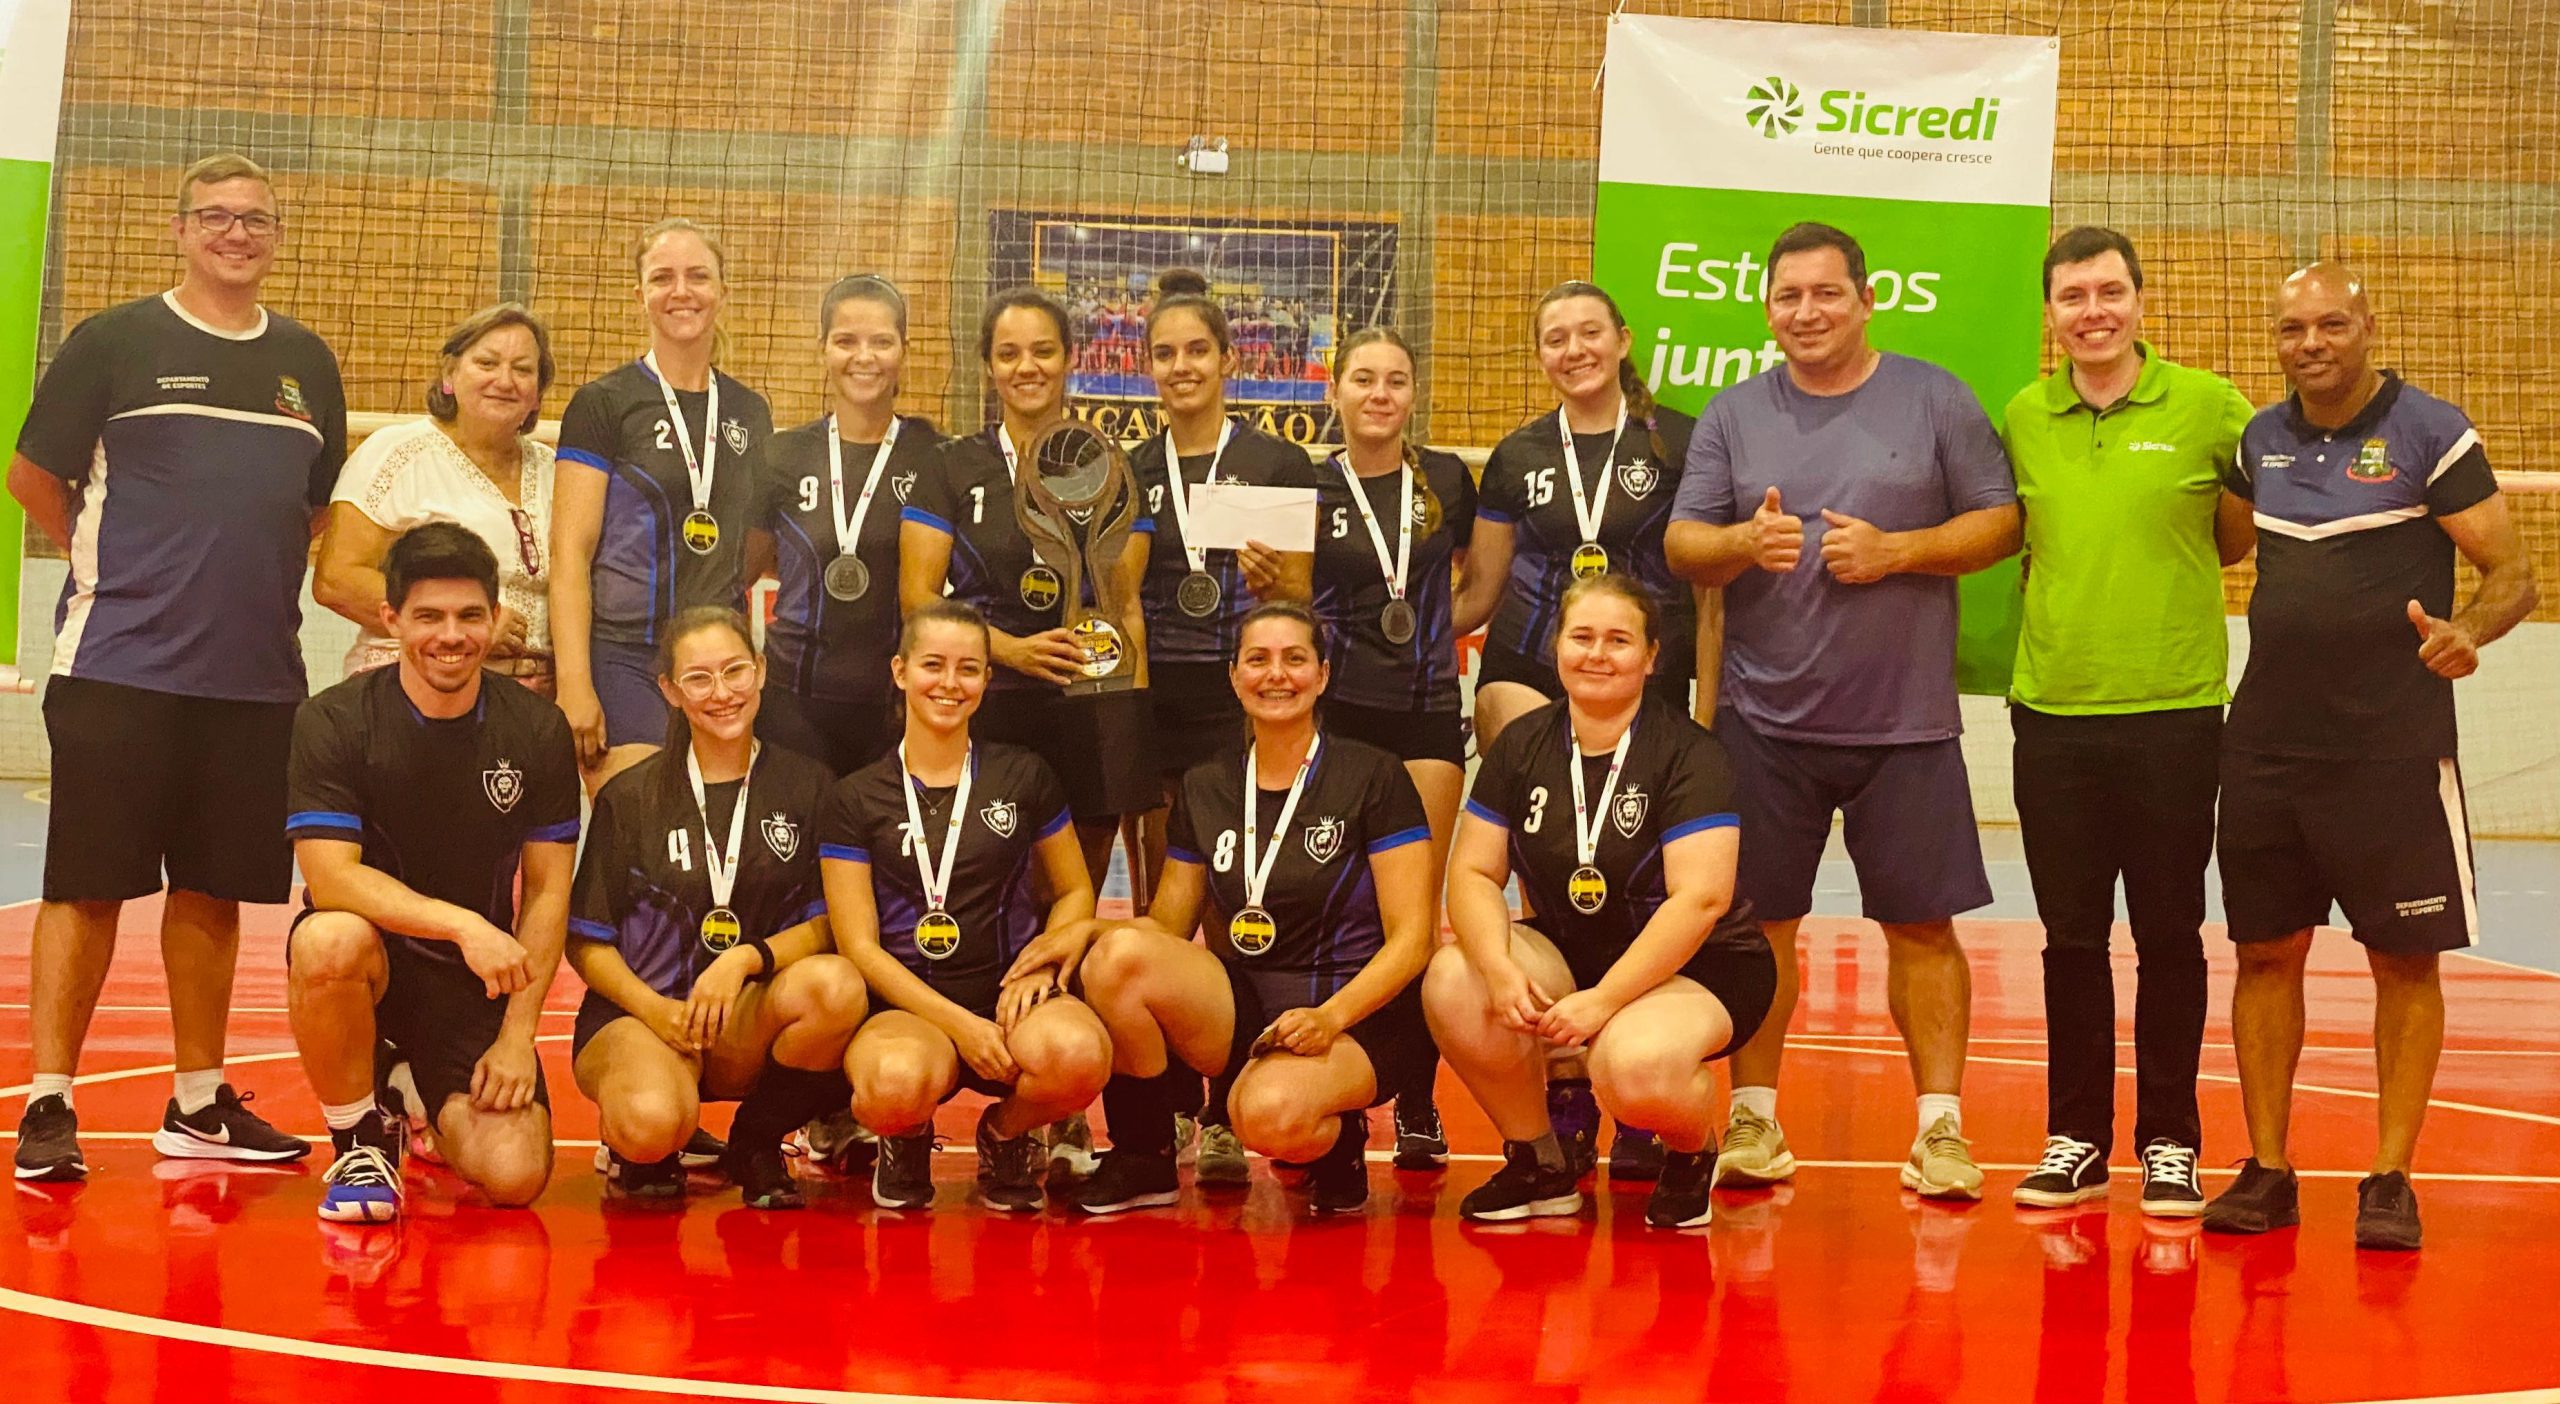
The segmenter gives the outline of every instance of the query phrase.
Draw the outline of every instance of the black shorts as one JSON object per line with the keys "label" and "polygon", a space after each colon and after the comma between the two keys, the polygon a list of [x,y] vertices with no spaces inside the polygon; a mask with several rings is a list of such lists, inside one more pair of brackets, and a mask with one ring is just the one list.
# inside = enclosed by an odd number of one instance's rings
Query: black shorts
{"label": "black shorts", "polygon": [[2218,854],[2230,937],[2240,943],[2279,939],[2327,921],[2333,903],[2342,911],[2357,941],[2374,949],[2403,955],[2464,949],[2476,943],[2477,923],[2470,837],[2459,769],[2453,758],[2349,760],[2274,756],[2227,748],[2222,755]]}
{"label": "black shorts", "polygon": [[[1508,682],[1530,687],[1550,700],[1562,700],[1565,694],[1555,667],[1512,649],[1489,642],[1482,648],[1475,687],[1480,690],[1489,683]],[[1656,673],[1648,680],[1646,691],[1686,715],[1691,711],[1694,679],[1684,672],[1665,672],[1671,650],[1666,646]]]}
{"label": "black shorts", "polygon": [[[1345,1031],[1371,1060],[1376,1086],[1370,1106],[1377,1106],[1394,1098],[1400,1089],[1431,1086],[1440,1054],[1428,1030],[1421,1001],[1421,980],[1415,979],[1386,1004]],[[1245,968],[1240,962],[1225,962],[1235,1009],[1234,1027],[1223,1081],[1231,1082],[1247,1061],[1252,1045],[1278,1016],[1294,1008],[1314,1007],[1335,991],[1318,989],[1309,973]]]}
{"label": "black shorts", "polygon": [[158,892],[165,886],[232,901],[279,904],[291,898],[292,856],[285,834],[287,765],[297,704],[195,698],[95,680],[58,676],[48,680],[42,706],[51,753],[51,791],[42,893],[47,902],[123,901]]}
{"label": "black shorts", "polygon": [[1986,905],[1992,900],[1960,740],[1889,745],[1832,745],[1785,740],[1758,733],[1729,706],[1718,711],[1714,732],[1730,759],[1742,829],[1736,893],[1765,921],[1795,920],[1809,913],[1817,871],[1837,811],[1845,816],[1844,839],[1857,876],[1864,916],[1881,923],[1928,924]]}
{"label": "black shorts", "polygon": [[[1726,1057],[1749,1041],[1766,1019],[1774,1000],[1777,979],[1773,954],[1766,941],[1754,933],[1741,937],[1711,936],[1676,973],[1701,985],[1725,1007],[1733,1029],[1728,1044],[1708,1054],[1710,1060]],[[1531,918],[1521,922],[1548,938],[1565,958],[1578,990],[1596,987],[1618,956],[1563,945]]]}
{"label": "black shorts", "polygon": [[859,701],[835,700],[803,696],[769,682],[762,691],[755,731],[760,738],[823,763],[840,779],[894,751],[903,734],[904,706],[897,697]]}
{"label": "black shorts", "polygon": [[1144,689],[1070,696],[1044,686],[987,691],[973,722],[973,732],[983,739],[1021,746],[1033,751],[1049,764],[1067,793],[1070,812],[1079,820],[1143,813],[1165,804],[1163,781],[1154,761],[1149,728],[1149,702]]}
{"label": "black shorts", "polygon": [[1224,664],[1188,662],[1153,665],[1148,688],[1152,729],[1147,737],[1154,763],[1169,789],[1192,767],[1236,743],[1246,730],[1243,711]]}
{"label": "black shorts", "polygon": [[1403,761],[1443,761],[1463,768],[1466,756],[1466,728],[1460,713],[1454,709],[1446,712],[1404,712],[1329,701],[1323,705],[1322,725],[1325,732],[1383,748]]}
{"label": "black shorts", "polygon": [[[458,959],[433,959],[419,952],[409,938],[378,932],[388,971],[388,981],[375,1007],[375,1036],[391,1044],[409,1065],[429,1122],[434,1122],[449,1097],[470,1095],[473,1074],[479,1061],[501,1034],[509,999],[486,997],[484,983]],[[547,1081],[537,1066],[536,1104],[549,1108]],[[315,913],[307,906],[294,917],[295,928]],[[286,953],[289,966],[292,944],[289,932]]]}
{"label": "black shorts", "polygon": [[657,684],[656,646],[595,638],[590,644],[590,677],[604,715],[607,747],[638,745],[664,746],[669,735],[671,710]]}

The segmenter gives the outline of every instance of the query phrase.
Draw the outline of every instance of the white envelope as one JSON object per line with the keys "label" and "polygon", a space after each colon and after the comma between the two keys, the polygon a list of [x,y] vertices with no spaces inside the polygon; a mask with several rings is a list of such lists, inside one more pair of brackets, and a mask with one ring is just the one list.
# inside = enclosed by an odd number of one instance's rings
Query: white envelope
{"label": "white envelope", "polygon": [[1189,518],[1185,525],[1187,546],[1203,549],[1239,549],[1254,540],[1281,552],[1311,553],[1315,548],[1318,494],[1314,489],[1255,485],[1224,481],[1190,484],[1188,500]]}

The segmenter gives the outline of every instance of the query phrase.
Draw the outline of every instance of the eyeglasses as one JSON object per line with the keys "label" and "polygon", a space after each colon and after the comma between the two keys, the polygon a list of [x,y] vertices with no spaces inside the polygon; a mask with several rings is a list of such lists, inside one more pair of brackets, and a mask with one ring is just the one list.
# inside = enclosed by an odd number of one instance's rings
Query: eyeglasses
{"label": "eyeglasses", "polygon": [[717,688],[735,693],[751,690],[755,681],[758,666],[753,659],[738,659],[715,672],[707,669],[689,670],[673,679],[679,691],[686,699],[698,702],[708,700]]}
{"label": "eyeglasses", "polygon": [[185,211],[186,216],[195,220],[206,233],[218,236],[228,233],[236,226],[253,238],[269,238],[280,232],[284,222],[280,216],[264,211],[235,211],[221,206],[207,206]]}
{"label": "eyeglasses", "polygon": [[517,535],[520,563],[526,577],[538,577],[543,573],[537,540],[531,526],[529,514],[522,507],[512,507],[508,510]]}

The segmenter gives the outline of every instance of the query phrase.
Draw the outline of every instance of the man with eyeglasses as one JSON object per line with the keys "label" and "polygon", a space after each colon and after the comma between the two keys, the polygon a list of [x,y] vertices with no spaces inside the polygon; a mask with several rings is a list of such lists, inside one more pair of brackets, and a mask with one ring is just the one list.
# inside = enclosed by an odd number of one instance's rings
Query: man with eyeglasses
{"label": "man with eyeglasses", "polygon": [[404,1116],[376,1098],[376,1042],[388,1041],[406,1064],[439,1152],[451,1168],[498,1206],[523,1206],[541,1193],[552,1167],[548,1095],[534,1044],[543,1002],[565,945],[581,789],[568,722],[551,702],[482,669],[496,626],[499,570],[481,537],[455,523],[430,523],[405,532],[385,553],[382,626],[400,645],[398,665],[360,673],[303,703],[293,731],[287,832],[309,885],[287,947],[294,1039],[337,1151],[318,1210],[323,1220],[377,1224],[399,1217]]}
{"label": "man with eyeglasses", "polygon": [[274,1162],[302,1158],[310,1148],[251,1112],[222,1076],[240,902],[280,903],[290,895],[291,857],[284,839],[284,773],[295,709],[307,691],[297,639],[308,543],[345,454],[345,411],[337,361],[318,335],[258,304],[259,289],[278,252],[282,226],[269,174],[241,155],[218,155],[188,168],[169,229],[185,264],[176,288],[97,313],[68,336],[36,391],[9,470],[8,488],[35,524],[70,556],[44,709],[53,767],[48,843],[32,956],[33,1079],[15,1153],[19,1180],[78,1180],[86,1174],[70,1092],[79,1052],[108,971],[123,902],[167,890],[159,931],[175,1040],[175,1089],[152,1145],[164,1156]]}

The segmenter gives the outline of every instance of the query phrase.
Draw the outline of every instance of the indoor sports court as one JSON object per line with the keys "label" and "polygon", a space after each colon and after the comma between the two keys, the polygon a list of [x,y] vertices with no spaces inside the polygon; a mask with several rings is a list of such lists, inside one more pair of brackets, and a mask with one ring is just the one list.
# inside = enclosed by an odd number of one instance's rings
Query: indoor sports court
{"label": "indoor sports court", "polygon": [[[1612,1178],[1604,1155],[1576,1212],[1482,1221],[1460,1203],[1524,1161],[1447,1062],[1429,1098],[1445,1126],[1445,1166],[1399,1168],[1406,1093],[1365,1115],[1367,1183],[1350,1212],[1315,1213],[1308,1169],[1256,1151],[1248,1183],[1196,1184],[1188,1149],[1177,1203],[1081,1213],[1071,1170],[1046,1170],[1046,1201],[1000,1213],[983,1199],[981,1091],[932,1113],[930,1208],[886,1206],[870,1173],[785,1145],[797,1213],[743,1202],[726,1169],[693,1169],[679,1196],[627,1191],[584,1063],[596,999],[564,963],[537,1023],[553,1167],[538,1200],[504,1209],[442,1160],[390,1157],[395,1222],[314,1218],[348,1129],[298,1053],[288,959],[305,887],[242,905],[222,1076],[259,1118],[316,1149],[282,1165],[163,1153],[182,1068],[162,960],[163,897],[128,900],[71,1079],[82,1174],[39,1173],[25,1157],[0,1213],[1,1400],[2560,1402],[2560,371],[2538,333],[2560,305],[2560,14],[2536,0],[759,0],[706,9],[601,0],[420,0],[407,6],[0,0],[0,428],[30,418],[11,491],[26,469],[110,499],[108,437],[67,474],[36,453],[48,370],[90,319],[183,280],[207,227],[180,172],[218,151],[272,171],[274,261],[257,306],[317,335],[343,378],[346,449],[453,418],[467,350],[439,341],[490,303],[523,303],[549,328],[520,403],[546,472],[583,460],[564,412],[646,349],[661,376],[664,295],[631,237],[667,216],[716,231],[716,353],[703,457],[726,469],[723,384],[750,384],[774,445],[815,418],[839,458],[832,502],[842,562],[878,487],[892,491],[889,557],[863,577],[916,609],[899,552],[927,499],[884,471],[901,433],[970,434],[1017,408],[1020,362],[999,363],[1001,299],[1035,289],[1066,344],[1060,408],[1135,455],[1159,436],[1178,496],[1190,451],[1156,355],[1167,270],[1201,270],[1226,415],[1326,471],[1362,428],[1341,384],[1364,328],[1392,327],[1413,374],[1403,438],[1462,459],[1478,523],[1507,435],[1558,422],[1571,523],[1585,504],[1571,394],[1539,343],[1547,306],[1588,277],[1616,294],[1622,366],[1703,427],[1715,395],[1784,374],[1772,236],[1821,219],[1863,239],[1877,349],[1944,366],[2016,446],[2001,407],[2042,377],[2069,378],[2036,265],[2057,233],[2103,225],[2141,249],[2131,270],[2144,350],[2223,378],[2310,443],[2313,371],[2277,346],[2288,273],[2353,270],[2378,367],[2462,410],[2513,527],[2512,559],[2485,571],[2436,543],[2456,607],[2489,575],[2528,571],[2539,598],[2448,685],[2459,763],[2446,757],[2460,896],[2398,911],[2460,919],[2438,965],[2441,1051],[2407,1185],[2424,1202],[2414,1253],[2357,1243],[2378,1106],[2377,985],[2345,906],[2318,924],[2301,989],[2290,1146],[2300,1226],[2209,1232],[2195,1209],[2148,1214],[2136,1109],[2137,991],[2146,977],[2122,897],[2105,964],[2116,1046],[2112,1180],[2066,1207],[2012,1201],[2049,1168],[2047,924],[2022,833],[2013,669],[2030,581],[2013,558],[1948,583],[1971,829],[1991,899],[1952,918],[1967,969],[1960,1121],[1980,1183],[1971,1197],[1905,1189],[1919,1056],[1855,834],[1833,827],[1797,946],[1800,995],[1783,1026],[1789,1177],[1770,1188],[1717,1185],[1705,1214],[1668,1233],[1647,1223],[1654,1185]],[[0,1135],[59,1085],[39,1081],[38,907],[68,902],[50,690],[122,625],[93,523],[66,550],[38,510],[10,507],[15,691],[0,691]],[[2204,871],[2204,1023],[2189,1151],[2207,1199],[2251,1156],[2226,860]],[[903,378],[877,459],[836,446],[844,357],[821,359],[846,282],[895,310]],[[2213,710],[2239,686],[2267,544],[2328,548],[2435,501],[2312,527],[2255,498],[2259,553],[2220,567]],[[319,511],[295,634],[310,693],[416,665],[334,599]],[[759,527],[739,572],[752,652],[785,658],[796,616],[789,531]],[[716,917],[727,912],[756,754],[715,825],[698,758],[690,775]],[[1465,699],[1466,783],[1492,748],[1478,684],[1510,618],[1447,640]],[[1135,826],[1093,881],[1097,924],[1142,916]],[[658,425],[679,518],[716,506],[690,435]],[[1347,539],[1375,590],[1359,516],[1317,517],[1317,615],[1327,539]],[[922,792],[899,743],[921,883],[936,916]],[[558,537],[501,500],[536,577]],[[2348,493],[2395,477],[2375,421]],[[2405,813],[2321,816],[2387,845]],[[704,1084],[701,1128],[725,1136],[738,1104]],[[1656,489],[1606,443],[1623,501]],[[1405,572],[1374,519],[1377,554],[1397,606]],[[2119,586],[2104,619],[2133,620],[2150,596]],[[675,663],[656,689],[697,730]],[[1712,1069],[1715,1154],[1733,1068]],[[826,468],[797,507],[825,521]]]}

